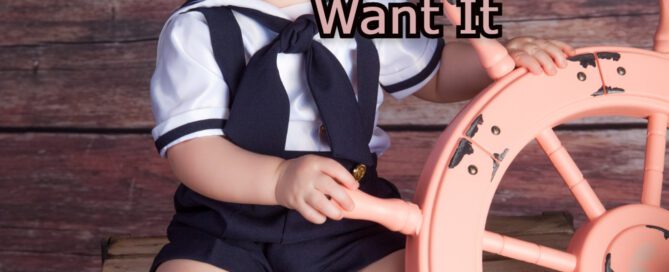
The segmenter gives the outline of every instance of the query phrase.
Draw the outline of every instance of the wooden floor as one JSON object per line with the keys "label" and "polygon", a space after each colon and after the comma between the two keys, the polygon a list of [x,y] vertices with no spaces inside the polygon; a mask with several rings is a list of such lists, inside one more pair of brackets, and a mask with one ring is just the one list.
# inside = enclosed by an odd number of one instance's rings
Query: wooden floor
{"label": "wooden floor", "polygon": [[[100,242],[107,237],[129,234],[141,236],[162,236],[172,213],[172,194],[178,183],[172,176],[165,162],[156,154],[149,132],[153,125],[148,86],[155,59],[156,40],[163,22],[180,0],[137,1],[133,0],[92,1],[88,0],[4,0],[0,5],[0,78],[0,224],[0,271],[100,271]],[[626,1],[622,0],[528,0],[524,1],[503,1],[505,15],[502,20],[505,36],[532,35],[564,40],[576,46],[610,44],[650,48],[658,14],[655,0]],[[608,208],[639,201],[645,136],[644,121],[621,118],[607,118],[569,123],[558,134]],[[379,122],[390,131],[394,146],[381,159],[380,172],[399,186],[405,198],[410,199],[423,162],[440,132],[463,104],[433,105],[410,98],[400,103],[388,99]],[[534,214],[554,210],[567,210],[575,214],[577,224],[584,221],[581,211],[541,151],[532,142],[508,172],[498,191],[492,209],[495,214],[511,215]],[[451,28],[448,40],[453,40]]]}

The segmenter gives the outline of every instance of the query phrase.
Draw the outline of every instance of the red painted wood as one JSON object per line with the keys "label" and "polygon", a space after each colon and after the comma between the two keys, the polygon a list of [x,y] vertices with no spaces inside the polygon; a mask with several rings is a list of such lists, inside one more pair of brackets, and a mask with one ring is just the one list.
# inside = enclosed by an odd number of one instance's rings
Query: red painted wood
{"label": "red painted wood", "polygon": [[4,272],[61,272],[66,271],[89,272],[99,272],[101,268],[100,256],[86,256],[66,254],[50,253],[44,253],[37,250],[34,252],[14,252],[0,251],[0,270]]}

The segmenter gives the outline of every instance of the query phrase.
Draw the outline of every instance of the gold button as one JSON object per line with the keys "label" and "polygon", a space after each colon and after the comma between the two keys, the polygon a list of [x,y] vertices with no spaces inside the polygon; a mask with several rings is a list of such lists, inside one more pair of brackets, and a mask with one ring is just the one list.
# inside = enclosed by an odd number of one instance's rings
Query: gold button
{"label": "gold button", "polygon": [[327,132],[326,128],[324,124],[321,124],[319,127],[319,134],[321,137],[325,137]]}
{"label": "gold button", "polygon": [[321,143],[325,143],[329,141],[328,140],[327,132],[326,128],[324,124],[321,124],[319,127],[318,132],[318,136],[321,142]]}
{"label": "gold button", "polygon": [[354,178],[358,181],[360,181],[364,176],[366,172],[366,166],[363,164],[359,164],[353,169],[352,173]]}

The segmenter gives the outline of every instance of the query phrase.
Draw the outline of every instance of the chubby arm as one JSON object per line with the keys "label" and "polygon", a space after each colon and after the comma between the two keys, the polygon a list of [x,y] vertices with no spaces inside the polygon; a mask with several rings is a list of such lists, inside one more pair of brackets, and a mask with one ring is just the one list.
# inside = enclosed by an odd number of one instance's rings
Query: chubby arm
{"label": "chubby arm", "polygon": [[176,177],[191,189],[209,198],[230,202],[247,204],[278,205],[275,195],[275,188],[279,176],[280,166],[284,161],[280,158],[253,153],[242,149],[220,136],[211,136],[193,139],[176,145],[167,150],[167,156],[171,169]]}
{"label": "chubby arm", "polygon": [[[476,51],[468,42],[456,41],[447,44],[442,51],[440,71],[420,90],[414,94],[422,99],[434,102],[446,103],[469,100],[494,81],[487,74],[480,62]],[[545,73],[549,75],[554,75],[558,72],[556,67],[562,68],[566,67],[566,58],[575,52],[572,47],[560,41],[552,40],[545,40],[532,37],[518,37],[503,43],[518,67],[524,67],[534,74]]]}
{"label": "chubby arm", "polygon": [[337,220],[343,217],[342,211],[331,203],[328,197],[330,197],[347,210],[353,210],[353,202],[342,186],[357,190],[358,184],[347,170],[335,161],[324,157],[309,155],[290,160],[254,153],[241,148],[221,136],[208,136],[193,139],[175,145],[167,150],[167,157],[171,168],[176,177],[189,188],[207,197],[221,201],[245,204],[274,205],[281,205],[298,211],[308,220],[315,223],[323,223],[327,217]]}
{"label": "chubby arm", "polygon": [[451,43],[447,43],[442,52],[440,68],[436,75],[419,91],[415,93],[415,96],[428,101],[444,103],[455,102],[470,99],[492,82],[492,81],[478,60],[478,56],[474,48],[468,42],[455,42]]}

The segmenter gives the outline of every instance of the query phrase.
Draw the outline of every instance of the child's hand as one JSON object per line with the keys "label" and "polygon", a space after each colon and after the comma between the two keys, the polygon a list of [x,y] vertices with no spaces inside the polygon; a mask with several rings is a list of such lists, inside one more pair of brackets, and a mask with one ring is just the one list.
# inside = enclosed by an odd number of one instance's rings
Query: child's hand
{"label": "child's hand", "polygon": [[330,197],[346,210],[351,210],[355,207],[353,201],[341,185],[353,190],[358,188],[359,184],[347,170],[337,162],[331,159],[314,155],[307,155],[298,158],[284,161],[279,167],[278,178],[275,191],[275,196],[279,204],[288,208],[297,210],[306,219],[319,225],[326,221],[326,216],[334,220],[340,220],[343,216],[343,212],[329,200]]}
{"label": "child's hand", "polygon": [[522,67],[526,68],[531,72],[535,74],[540,74],[544,72],[549,75],[555,75],[557,72],[556,66],[563,68],[567,66],[566,58],[574,54],[574,49],[566,43],[555,40],[546,40],[533,37],[517,37],[508,41],[505,46],[513,60],[515,61],[517,67]]}

